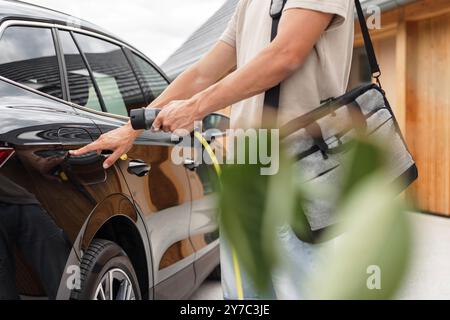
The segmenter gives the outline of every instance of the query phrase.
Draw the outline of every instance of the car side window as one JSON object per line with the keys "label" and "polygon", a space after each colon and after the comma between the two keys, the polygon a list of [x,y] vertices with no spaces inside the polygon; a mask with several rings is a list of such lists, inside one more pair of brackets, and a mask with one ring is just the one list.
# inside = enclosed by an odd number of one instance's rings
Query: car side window
{"label": "car side window", "polygon": [[45,28],[17,26],[12,26],[5,30],[0,40],[0,75],[22,84],[58,98],[63,98],[62,89],[59,66],[54,42],[51,29]]}
{"label": "car side window", "polygon": [[136,73],[145,93],[150,97],[150,101],[156,98],[167,88],[169,84],[167,80],[149,63],[145,60],[139,56],[133,53],[133,57],[136,68]]}
{"label": "car side window", "polygon": [[147,105],[139,85],[131,67],[121,47],[106,41],[86,35],[75,33],[75,38],[86,57],[87,61],[93,72],[94,77],[105,105],[108,112],[115,114],[127,116],[131,109],[144,107]]}
{"label": "car side window", "polygon": [[87,107],[98,111],[102,111],[101,105],[87,67],[69,31],[60,31],[59,32],[59,39],[64,59],[67,72],[67,76],[69,91],[69,101],[70,101],[81,106]]}

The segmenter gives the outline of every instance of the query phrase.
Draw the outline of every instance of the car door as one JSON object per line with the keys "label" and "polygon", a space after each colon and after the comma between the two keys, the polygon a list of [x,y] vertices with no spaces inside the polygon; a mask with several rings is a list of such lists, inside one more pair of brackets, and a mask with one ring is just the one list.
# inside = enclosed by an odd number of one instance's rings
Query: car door
{"label": "car door", "polygon": [[[195,285],[194,261],[195,257],[194,252],[189,236],[189,232],[191,205],[191,190],[185,167],[174,163],[172,154],[175,146],[170,139],[170,135],[147,132],[137,139],[134,145],[124,158],[117,163],[131,192],[132,197],[138,210],[145,221],[151,247],[155,290],[154,295],[156,299],[184,299],[190,295]],[[103,133],[107,132],[124,124],[126,122],[106,117],[96,116],[95,121]]]}
{"label": "car door", "polygon": [[[153,251],[155,282],[155,299],[180,299],[187,298],[192,291],[195,283],[195,275],[193,265],[195,257],[189,234],[191,207],[191,191],[185,167],[174,163],[172,154],[176,146],[171,143],[168,136],[164,134],[159,135],[147,132],[142,135],[128,153],[129,162],[122,165],[122,170],[137,205],[144,214],[147,224]],[[148,165],[149,172],[147,176],[142,177],[135,173],[133,169],[134,163]]]}
{"label": "car door", "polygon": [[[198,164],[189,165],[189,170],[186,171],[188,176],[192,199],[191,212],[191,220],[189,230],[189,235],[195,255],[195,263],[196,285],[199,285],[219,263],[219,257],[218,242],[219,234],[217,220],[216,198],[218,177],[217,173],[211,163],[202,162]],[[163,92],[167,86],[167,81],[160,71],[150,63],[140,56],[132,52],[128,52],[131,60],[134,64],[138,78],[142,84],[145,93],[149,95],[150,101]],[[203,130],[215,129],[216,134],[220,132],[224,133],[229,127],[229,121],[228,117],[216,113],[205,118],[203,122]],[[223,137],[218,137],[214,140],[213,145],[217,145],[220,150],[222,145],[226,145]],[[192,160],[195,150],[192,149],[189,154],[183,155],[184,159],[188,162]]]}
{"label": "car door", "polygon": [[[142,215],[146,223],[152,250],[155,291],[155,299],[173,299],[186,298],[193,289],[195,282],[195,276],[193,264],[195,256],[189,237],[191,202],[190,186],[184,166],[175,164],[172,158],[172,152],[175,147],[168,134],[158,134],[147,132],[140,137],[124,159],[120,160],[118,164],[130,190],[136,206]],[[98,91],[102,105],[107,112],[118,115],[127,115],[130,109],[147,106],[148,101],[122,48],[116,45],[103,40],[75,33],[73,37],[86,60]],[[125,124],[127,119],[122,120],[98,115],[93,119],[102,132],[107,132]]]}
{"label": "car door", "polygon": [[[190,234],[192,244],[196,253],[196,260],[195,267],[197,279],[197,284],[203,281],[217,265],[219,261],[219,236],[218,219],[217,196],[220,187],[218,174],[208,153],[201,147],[202,159],[194,169],[189,171],[189,180],[192,192],[192,204]],[[219,160],[226,152],[226,139],[225,132],[229,127],[229,118],[220,114],[211,114],[204,119],[202,128],[204,132],[204,136],[209,143],[211,148]],[[196,148],[200,148],[198,142]]]}

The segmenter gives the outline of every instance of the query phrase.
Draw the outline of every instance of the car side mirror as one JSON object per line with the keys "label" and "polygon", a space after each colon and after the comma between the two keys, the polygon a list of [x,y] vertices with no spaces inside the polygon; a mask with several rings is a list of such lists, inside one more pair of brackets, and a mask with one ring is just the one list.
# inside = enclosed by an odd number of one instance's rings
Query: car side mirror
{"label": "car side mirror", "polygon": [[225,136],[226,132],[230,127],[230,121],[229,117],[221,114],[214,113],[209,115],[203,119],[203,132],[205,132],[204,136],[205,136],[206,140],[210,141],[214,139],[214,137],[221,136]]}
{"label": "car side mirror", "polygon": [[224,132],[228,129],[230,128],[230,121],[229,117],[226,116],[221,114],[214,113],[209,115],[203,119],[203,130],[205,131],[213,129],[216,129],[222,132]]}

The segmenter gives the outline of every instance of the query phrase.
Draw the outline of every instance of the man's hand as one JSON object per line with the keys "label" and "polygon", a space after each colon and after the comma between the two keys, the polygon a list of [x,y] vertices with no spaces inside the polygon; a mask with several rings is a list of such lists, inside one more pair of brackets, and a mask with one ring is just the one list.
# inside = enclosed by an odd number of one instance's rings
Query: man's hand
{"label": "man's hand", "polygon": [[162,130],[166,132],[174,132],[177,130],[186,130],[190,132],[194,129],[194,122],[198,121],[203,119],[203,115],[199,111],[198,100],[194,97],[188,100],[174,101],[171,102],[165,106],[158,115],[154,122],[152,127],[153,131],[157,131]]}
{"label": "man's hand", "polygon": [[103,167],[106,169],[112,166],[122,155],[127,153],[131,149],[136,138],[140,135],[142,131],[137,131],[132,128],[130,123],[129,123],[122,127],[101,135],[99,139],[92,143],[84,147],[74,151],[70,151],[70,154],[76,156],[82,155],[94,151],[100,153],[104,150],[109,150],[113,152],[104,162]]}

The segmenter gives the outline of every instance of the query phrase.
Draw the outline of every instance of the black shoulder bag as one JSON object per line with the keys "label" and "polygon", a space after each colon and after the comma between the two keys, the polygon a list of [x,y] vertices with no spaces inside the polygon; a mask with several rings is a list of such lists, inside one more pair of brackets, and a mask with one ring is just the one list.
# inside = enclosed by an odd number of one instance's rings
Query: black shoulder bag
{"label": "black shoulder bag", "polygon": [[[386,142],[389,146],[390,154],[388,160],[392,182],[401,182],[405,190],[418,176],[417,167],[407,147],[394,114],[381,87],[379,79],[381,73],[361,5],[359,0],[355,0],[356,9],[373,78],[376,80],[376,84],[363,85],[339,97],[331,99],[317,108],[289,122],[280,128],[281,136],[285,138],[289,154],[295,157],[305,176],[305,183],[317,187],[329,185],[339,186],[341,173],[343,156],[352,148],[351,139],[362,130],[367,135]],[[336,223],[334,212],[335,205],[332,200],[328,201],[321,199],[309,199],[304,206],[305,215],[311,230],[311,234],[298,236],[303,240],[309,242],[315,242],[319,235],[328,227]],[[270,13],[273,20],[272,27],[271,42],[276,37],[281,16],[287,0],[272,0]],[[280,84],[266,92],[264,105],[266,111],[268,106],[278,109],[280,97]]]}

